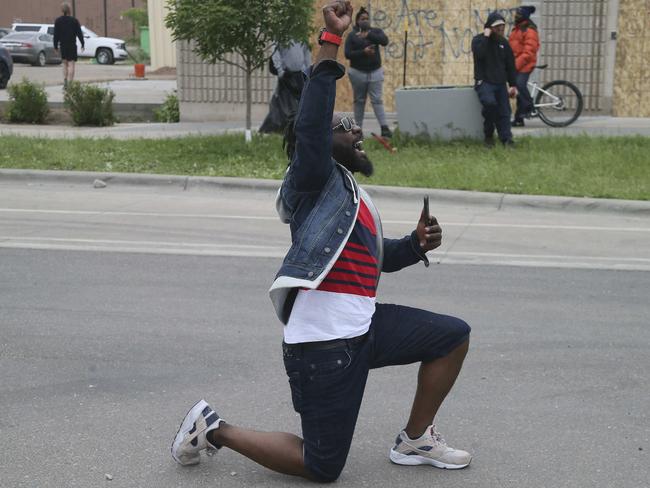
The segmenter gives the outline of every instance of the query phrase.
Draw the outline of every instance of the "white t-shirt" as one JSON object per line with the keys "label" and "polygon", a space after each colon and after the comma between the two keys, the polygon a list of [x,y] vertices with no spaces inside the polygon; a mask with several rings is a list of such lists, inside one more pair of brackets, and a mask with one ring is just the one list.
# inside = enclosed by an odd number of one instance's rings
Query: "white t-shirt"
{"label": "white t-shirt", "polygon": [[374,220],[365,202],[361,199],[360,206],[355,225],[345,246],[333,267],[316,290],[302,289],[298,291],[288,323],[284,328],[284,341],[289,344],[358,337],[368,331],[375,308],[376,287],[379,274],[378,265],[377,232]]}

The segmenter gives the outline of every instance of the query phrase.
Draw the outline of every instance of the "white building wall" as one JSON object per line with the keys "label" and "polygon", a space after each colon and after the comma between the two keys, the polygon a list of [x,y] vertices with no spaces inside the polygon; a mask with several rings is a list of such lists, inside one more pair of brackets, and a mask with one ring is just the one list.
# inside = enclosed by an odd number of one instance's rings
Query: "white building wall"
{"label": "white building wall", "polygon": [[165,0],[147,0],[148,9],[149,27],[151,55],[151,69],[156,70],[163,67],[176,67],[177,61],[176,47],[173,41],[170,30],[165,27],[165,17],[168,11]]}

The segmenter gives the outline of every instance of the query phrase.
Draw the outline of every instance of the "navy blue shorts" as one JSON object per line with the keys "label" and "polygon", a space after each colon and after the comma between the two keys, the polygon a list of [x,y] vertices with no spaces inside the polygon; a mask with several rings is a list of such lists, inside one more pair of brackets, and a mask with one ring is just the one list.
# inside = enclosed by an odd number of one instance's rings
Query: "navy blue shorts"
{"label": "navy blue shorts", "polygon": [[461,319],[404,306],[388,304],[377,304],[368,333],[358,338],[305,344],[283,344],[284,362],[289,381],[294,409],[301,415],[305,465],[316,480],[325,482],[337,479],[345,464],[353,436],[369,370],[386,366],[428,362],[447,355],[468,339],[471,328]]}

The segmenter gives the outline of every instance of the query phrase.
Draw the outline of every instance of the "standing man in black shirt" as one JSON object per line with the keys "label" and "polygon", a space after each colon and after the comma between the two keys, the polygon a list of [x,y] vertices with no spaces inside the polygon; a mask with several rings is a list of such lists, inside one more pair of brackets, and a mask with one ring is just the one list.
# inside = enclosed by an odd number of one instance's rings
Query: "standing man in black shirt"
{"label": "standing man in black shirt", "polygon": [[84,38],[79,21],[71,15],[71,9],[69,3],[63,3],[61,8],[63,15],[57,18],[54,25],[54,38],[53,40],[54,48],[58,50],[60,45],[61,56],[63,60],[64,82],[64,89],[67,88],[68,82],[73,81],[75,73],[75,63],[77,60],[77,51],[76,38],[78,38],[81,45],[82,52],[84,48]]}
{"label": "standing man in black shirt", "polygon": [[517,96],[515,63],[513,53],[507,40],[504,36],[505,26],[505,19],[497,12],[491,12],[484,26],[484,32],[474,37],[472,41],[472,50],[474,61],[475,90],[483,107],[485,145],[489,147],[494,146],[494,134],[495,126],[501,142],[506,146],[514,145],[511,129],[511,112],[509,97],[513,98]]}

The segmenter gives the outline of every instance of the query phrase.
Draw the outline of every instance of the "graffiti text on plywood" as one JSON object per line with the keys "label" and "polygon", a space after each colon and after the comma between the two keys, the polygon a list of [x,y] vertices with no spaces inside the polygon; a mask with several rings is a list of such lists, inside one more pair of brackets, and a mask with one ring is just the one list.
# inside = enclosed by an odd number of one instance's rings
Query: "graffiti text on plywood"
{"label": "graffiti text on plywood", "polygon": [[[409,35],[408,46],[408,58],[413,61],[418,61],[439,52],[443,58],[450,57],[457,59],[471,54],[471,41],[474,35],[482,31],[485,20],[490,13],[495,10],[489,9],[482,11],[477,9],[464,11],[459,9],[439,11],[431,8],[412,8],[409,4],[409,0],[401,0],[401,6],[393,10],[370,7],[372,25],[394,34],[389,36],[391,41],[385,50],[387,58],[400,59],[404,57],[404,44],[399,34],[403,32],[405,23],[408,22]],[[513,25],[514,9],[498,9],[509,25]]]}

